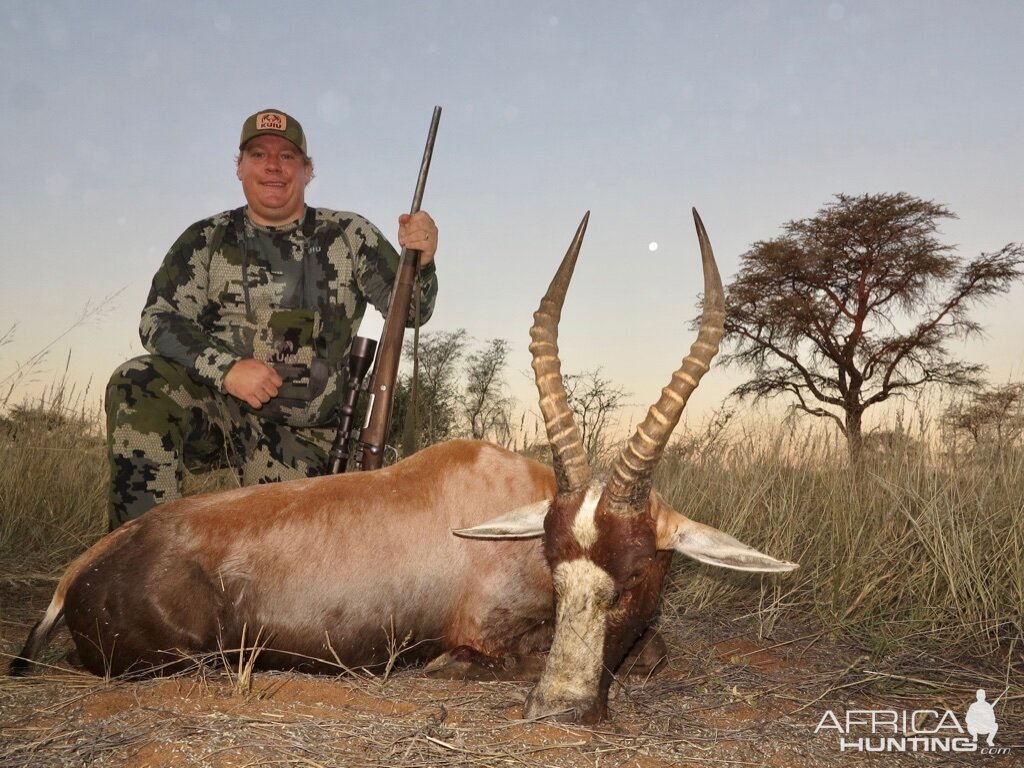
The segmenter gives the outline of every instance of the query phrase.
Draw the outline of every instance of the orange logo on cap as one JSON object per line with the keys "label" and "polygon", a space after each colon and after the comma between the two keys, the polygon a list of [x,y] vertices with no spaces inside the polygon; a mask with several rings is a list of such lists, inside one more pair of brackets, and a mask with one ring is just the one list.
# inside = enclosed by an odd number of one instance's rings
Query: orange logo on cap
{"label": "orange logo on cap", "polygon": [[287,120],[286,116],[280,113],[272,112],[267,112],[263,113],[259,113],[256,118],[256,130],[261,131],[266,130],[285,131],[287,127]]}

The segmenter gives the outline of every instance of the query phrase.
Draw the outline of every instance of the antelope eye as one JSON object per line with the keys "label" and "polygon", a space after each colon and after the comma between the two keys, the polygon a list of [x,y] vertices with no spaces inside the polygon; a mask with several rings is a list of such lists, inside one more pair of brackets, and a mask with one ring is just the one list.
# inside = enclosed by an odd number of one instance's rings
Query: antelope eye
{"label": "antelope eye", "polygon": [[642,579],[644,574],[644,570],[636,570],[629,574],[624,581],[622,587],[625,590],[634,588]]}

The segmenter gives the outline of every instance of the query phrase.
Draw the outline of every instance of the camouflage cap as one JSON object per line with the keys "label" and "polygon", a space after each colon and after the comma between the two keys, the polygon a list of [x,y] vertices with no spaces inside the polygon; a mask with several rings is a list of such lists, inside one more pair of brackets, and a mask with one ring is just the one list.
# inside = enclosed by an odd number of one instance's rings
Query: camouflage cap
{"label": "camouflage cap", "polygon": [[299,122],[280,110],[268,109],[256,113],[247,118],[243,125],[239,145],[240,150],[249,140],[261,135],[275,135],[280,136],[292,142],[304,155],[308,154],[305,134]]}

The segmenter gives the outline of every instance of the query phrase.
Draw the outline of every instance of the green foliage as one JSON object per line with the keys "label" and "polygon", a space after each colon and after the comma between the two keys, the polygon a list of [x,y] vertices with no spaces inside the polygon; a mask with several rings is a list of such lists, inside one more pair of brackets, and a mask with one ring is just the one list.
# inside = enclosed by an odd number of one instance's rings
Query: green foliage
{"label": "green foliage", "polygon": [[512,399],[504,394],[506,386],[503,377],[509,351],[509,343],[503,339],[490,339],[483,347],[469,354],[466,360],[464,395],[461,404],[461,415],[470,437],[474,439],[488,439],[502,445],[509,445],[512,438]]}
{"label": "green foliage", "polygon": [[[463,328],[455,331],[440,331],[421,334],[419,341],[418,359],[415,363],[416,368],[415,391],[413,393],[413,340],[407,338],[402,361],[407,372],[400,375],[396,385],[388,443],[395,446],[403,445],[403,429],[407,429],[407,419],[414,418],[415,443],[421,448],[453,438],[457,433],[460,364],[468,341],[468,334]],[[415,415],[410,418],[409,411],[414,401],[416,410]]]}
{"label": "green foliage", "polygon": [[[418,355],[415,399],[416,405],[415,424],[416,442],[420,448],[459,437],[486,439],[508,446],[512,439],[512,420],[513,400],[506,395],[506,384],[503,377],[509,351],[508,341],[492,338],[476,349],[471,349],[472,339],[464,329],[422,333]],[[406,444],[402,434],[409,426],[413,379],[413,346],[410,338],[403,353],[403,372],[396,385],[388,443],[395,446]]]}

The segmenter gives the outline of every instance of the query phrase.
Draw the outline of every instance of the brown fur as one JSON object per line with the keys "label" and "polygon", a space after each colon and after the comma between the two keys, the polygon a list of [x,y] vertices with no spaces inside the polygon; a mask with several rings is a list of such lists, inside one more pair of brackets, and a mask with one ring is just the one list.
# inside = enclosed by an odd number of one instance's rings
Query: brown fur
{"label": "brown fur", "polygon": [[385,664],[396,647],[403,648],[402,660],[419,661],[459,646],[469,646],[485,655],[526,654],[545,649],[551,641],[553,610],[551,579],[538,540],[476,541],[453,537],[451,529],[471,526],[517,506],[555,496],[555,484],[550,468],[481,441],[455,441],[429,448],[386,470],[250,487],[184,499],[156,508],[105,538],[71,564],[57,590],[46,625],[33,630],[22,656],[32,658],[62,612],[84,665],[98,675],[182,665],[182,656],[235,648],[261,637],[257,667],[328,669],[336,656],[349,667]]}

